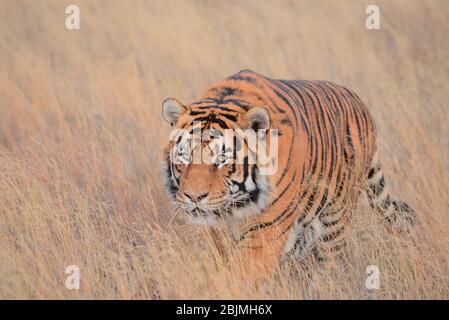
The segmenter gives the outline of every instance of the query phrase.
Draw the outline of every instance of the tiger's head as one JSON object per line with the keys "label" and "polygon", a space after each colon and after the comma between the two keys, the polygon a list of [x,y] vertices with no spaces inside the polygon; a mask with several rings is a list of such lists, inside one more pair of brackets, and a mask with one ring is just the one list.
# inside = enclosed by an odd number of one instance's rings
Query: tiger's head
{"label": "tiger's head", "polygon": [[[200,102],[186,106],[173,98],[167,98],[162,105],[162,116],[172,126],[172,130],[169,144],[165,151],[166,173],[166,184],[169,192],[178,207],[187,214],[192,223],[203,224],[210,224],[216,222],[219,217],[231,216],[241,218],[257,214],[269,205],[271,186],[267,175],[261,173],[260,156],[255,149],[254,137],[257,141],[257,150],[263,149],[261,141],[265,143],[269,142],[270,136],[266,134],[270,126],[270,115],[265,107],[254,107],[243,110],[216,107],[208,107]],[[247,133],[252,131],[256,136]],[[269,158],[270,163],[274,162]]]}

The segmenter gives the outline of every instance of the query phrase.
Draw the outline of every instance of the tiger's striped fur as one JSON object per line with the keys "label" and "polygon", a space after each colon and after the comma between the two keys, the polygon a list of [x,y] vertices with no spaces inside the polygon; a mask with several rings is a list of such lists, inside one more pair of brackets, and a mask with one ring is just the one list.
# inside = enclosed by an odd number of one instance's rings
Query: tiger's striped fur
{"label": "tiger's striped fur", "polygon": [[[247,163],[230,165],[218,170],[206,165],[188,165],[177,167],[170,160],[170,153],[177,148],[176,142],[170,144],[167,150],[167,182],[170,193],[182,208],[188,208],[185,201],[197,202],[196,210],[187,212],[204,222],[215,224],[219,220],[225,221],[236,240],[238,256],[261,261],[256,267],[259,273],[269,273],[281,258],[295,258],[303,259],[312,252],[318,259],[323,259],[323,253],[337,253],[344,244],[344,237],[351,214],[351,204],[356,202],[362,190],[366,190],[371,206],[390,224],[400,230],[409,230],[415,219],[413,210],[405,204],[394,198],[387,191],[383,174],[377,157],[375,125],[365,105],[355,93],[343,87],[326,81],[274,80],[248,70],[244,70],[210,87],[197,101],[185,106],[173,99],[165,100],[163,107],[164,117],[176,128],[191,130],[193,121],[200,120],[206,122],[206,126],[221,130],[229,128],[246,128],[252,125],[252,113],[257,113],[260,120],[269,122],[268,129],[279,129],[279,146],[278,169],[273,175],[264,177],[258,174],[258,167]],[[269,112],[265,119],[261,108]]]}

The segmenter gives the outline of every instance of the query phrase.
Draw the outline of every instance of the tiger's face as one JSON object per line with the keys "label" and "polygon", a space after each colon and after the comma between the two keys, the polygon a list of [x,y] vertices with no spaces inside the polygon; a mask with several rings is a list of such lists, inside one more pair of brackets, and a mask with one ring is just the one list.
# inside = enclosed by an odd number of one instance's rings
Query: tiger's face
{"label": "tiger's face", "polygon": [[176,100],[171,98],[165,100],[163,104],[163,116],[173,127],[169,144],[166,150],[166,183],[170,194],[178,207],[185,212],[193,223],[204,224],[210,224],[216,222],[219,217],[233,216],[240,218],[258,213],[268,205],[270,193],[270,184],[266,175],[260,174],[260,169],[257,162],[257,156],[252,148],[248,144],[248,139],[241,138],[237,132],[243,128],[248,127],[268,129],[270,122],[268,112],[262,107],[255,108],[243,115],[236,115],[230,119],[213,108],[205,109],[200,112],[186,107]]}

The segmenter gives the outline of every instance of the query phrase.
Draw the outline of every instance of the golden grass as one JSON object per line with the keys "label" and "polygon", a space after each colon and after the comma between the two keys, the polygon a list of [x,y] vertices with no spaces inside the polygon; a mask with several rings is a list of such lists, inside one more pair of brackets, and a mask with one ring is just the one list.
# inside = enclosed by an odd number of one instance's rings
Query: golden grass
{"label": "golden grass", "polygon": [[[65,8],[71,1],[0,1],[0,298],[12,299],[190,298],[272,298],[276,299],[337,298],[357,299],[374,298],[408,299],[449,298],[449,142],[449,82],[448,1],[375,1],[381,7],[381,31],[368,31],[364,26],[365,8],[371,1],[79,1],[81,12],[81,30],[69,31],[64,28]],[[283,273],[271,281],[264,292],[248,289],[231,267],[220,265],[217,254],[203,230],[175,222],[161,179],[161,150],[168,138],[169,127],[161,121],[160,108],[162,99],[172,95],[186,102],[196,98],[206,86],[245,67],[276,78],[325,79],[342,84],[356,91],[368,105],[377,123],[382,161],[392,190],[416,209],[419,223],[409,239],[389,234],[367,207],[365,198],[354,210],[354,227],[349,240],[348,264],[322,270],[311,269],[309,276],[293,277]],[[78,265],[81,270],[81,290],[69,290],[64,287],[66,265]],[[379,291],[368,291],[365,287],[367,265],[379,265],[381,274]]]}

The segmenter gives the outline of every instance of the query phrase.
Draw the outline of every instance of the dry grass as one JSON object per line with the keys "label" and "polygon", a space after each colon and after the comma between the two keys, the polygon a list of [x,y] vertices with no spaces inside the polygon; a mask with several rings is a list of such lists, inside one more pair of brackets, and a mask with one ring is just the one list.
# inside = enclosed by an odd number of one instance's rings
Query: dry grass
{"label": "dry grass", "polygon": [[[81,31],[69,31],[64,28],[65,7],[73,1],[0,1],[0,298],[64,299],[109,298],[346,298],[350,299],[371,298],[449,298],[449,149],[449,82],[448,1],[376,1],[381,9],[381,31],[369,31],[364,28],[365,7],[373,1],[108,1],[76,1],[81,7]],[[283,274],[271,282],[264,293],[248,289],[229,268],[217,263],[217,253],[201,230],[173,222],[171,210],[161,182],[161,149],[168,139],[169,127],[161,122],[160,105],[165,96],[175,96],[186,102],[193,100],[209,84],[246,67],[277,78],[327,79],[355,89],[370,108],[379,128],[379,145],[391,190],[416,208],[419,224],[409,240],[388,233],[367,208],[365,198],[357,207],[350,242],[349,264],[295,278]],[[373,293],[365,289],[366,266],[379,265],[381,273],[381,288]],[[69,290],[64,287],[66,265],[81,267],[81,290]]]}

